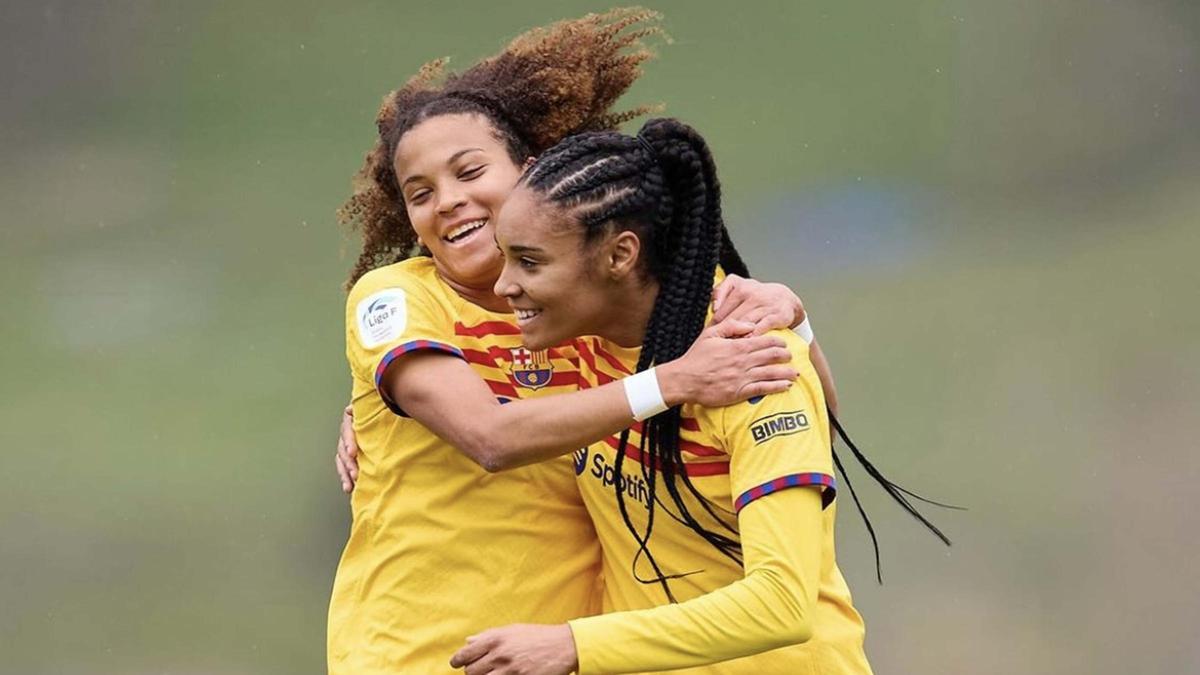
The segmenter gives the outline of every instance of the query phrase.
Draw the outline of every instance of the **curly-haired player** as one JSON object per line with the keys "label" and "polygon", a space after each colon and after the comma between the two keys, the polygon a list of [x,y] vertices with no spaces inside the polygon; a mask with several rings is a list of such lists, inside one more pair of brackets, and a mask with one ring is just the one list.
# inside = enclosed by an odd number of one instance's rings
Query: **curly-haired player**
{"label": "curly-haired player", "polygon": [[[607,127],[638,112],[610,113],[611,104],[637,76],[639,64],[650,55],[638,40],[658,31],[652,12],[619,10],[533,31],[517,39],[505,52],[437,85],[438,61],[385,100],[378,117],[379,141],[368,156],[357,190],[340,215],[363,230],[364,250],[353,271],[346,310],[347,354],[353,378],[354,431],[361,442],[361,471],[352,500],[353,526],[335,579],[329,614],[329,670],[336,673],[445,672],[449,655],[465,636],[493,624],[519,620],[559,622],[595,611],[599,551],[574,480],[574,463],[562,455],[628,426],[633,408],[621,384],[558,396],[577,387],[577,356],[571,347],[526,350],[506,303],[491,292],[503,263],[493,241],[493,218],[517,181],[525,158],[570,132]],[[787,388],[795,371],[779,362],[782,342],[774,336],[728,341],[727,326],[713,328],[685,357],[658,367],[655,374],[665,402],[726,403]],[[777,289],[748,285],[747,308],[779,303]],[[788,291],[786,321],[796,321]]]}
{"label": "curly-haired player", "polygon": [[[640,66],[653,55],[642,43],[643,38],[662,33],[654,11],[622,9],[534,29],[515,39],[501,54],[483,61],[464,72],[447,76],[443,85],[445,58],[428,63],[403,87],[387,95],[377,117],[379,140],[367,157],[356,192],[338,213],[342,222],[360,227],[363,235],[363,249],[349,279],[348,287],[370,269],[410,257],[420,244],[407,211],[405,197],[395,171],[395,152],[402,136],[422,121],[447,114],[474,114],[486,119],[514,162],[519,165],[570,134],[612,128],[649,111],[648,106],[617,113],[610,108],[641,74]],[[501,264],[500,256],[493,256],[497,273]]]}

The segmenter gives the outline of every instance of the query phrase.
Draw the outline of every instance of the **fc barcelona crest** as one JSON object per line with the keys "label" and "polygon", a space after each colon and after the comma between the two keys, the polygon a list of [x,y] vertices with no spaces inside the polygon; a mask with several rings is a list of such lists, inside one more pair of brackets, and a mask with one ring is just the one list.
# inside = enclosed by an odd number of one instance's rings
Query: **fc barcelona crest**
{"label": "fc barcelona crest", "polygon": [[510,350],[512,355],[511,370],[513,377],[520,385],[532,389],[538,389],[549,383],[553,372],[552,364],[547,350],[541,350],[531,351],[522,347]]}

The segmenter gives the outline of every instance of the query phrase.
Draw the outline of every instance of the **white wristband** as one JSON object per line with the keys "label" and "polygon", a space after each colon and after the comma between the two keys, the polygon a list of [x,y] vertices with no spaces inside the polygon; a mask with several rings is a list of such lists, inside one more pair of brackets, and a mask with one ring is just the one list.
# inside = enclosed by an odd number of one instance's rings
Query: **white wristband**
{"label": "white wristband", "polygon": [[814,335],[807,313],[805,319],[797,326],[793,329],[796,334],[804,340],[807,344],[811,344],[814,339]]}
{"label": "white wristband", "polygon": [[655,368],[651,368],[623,379],[625,392],[634,420],[642,421],[668,409],[661,392],[655,372]]}

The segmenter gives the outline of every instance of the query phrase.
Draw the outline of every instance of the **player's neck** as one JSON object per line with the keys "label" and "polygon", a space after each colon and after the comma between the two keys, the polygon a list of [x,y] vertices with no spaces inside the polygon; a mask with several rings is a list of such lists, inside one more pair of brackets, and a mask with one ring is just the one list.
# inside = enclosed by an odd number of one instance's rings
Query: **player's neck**
{"label": "player's neck", "polygon": [[611,310],[603,323],[600,336],[622,347],[637,347],[642,345],[657,296],[659,287],[657,281],[646,284],[639,282],[630,284],[617,293],[607,305]]}
{"label": "player's neck", "polygon": [[507,313],[513,313],[511,307],[505,298],[495,295],[493,291],[494,283],[483,285],[468,284],[453,279],[446,275],[441,275],[443,280],[456,294],[470,302],[490,312]]}

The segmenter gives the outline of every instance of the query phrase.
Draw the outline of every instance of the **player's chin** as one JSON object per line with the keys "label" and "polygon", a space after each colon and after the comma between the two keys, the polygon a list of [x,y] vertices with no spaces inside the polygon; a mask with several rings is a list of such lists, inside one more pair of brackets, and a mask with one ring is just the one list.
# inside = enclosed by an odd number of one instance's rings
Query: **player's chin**
{"label": "player's chin", "polygon": [[539,313],[535,317],[517,321],[521,331],[523,344],[527,349],[536,350],[546,349],[564,341],[566,336],[559,336],[547,320],[543,313]]}
{"label": "player's chin", "polygon": [[457,251],[451,256],[444,256],[442,259],[450,270],[457,281],[464,284],[488,286],[494,283],[499,276],[503,266],[503,260],[493,246],[489,249],[479,249],[471,251]]}
{"label": "player's chin", "polygon": [[531,350],[539,350],[546,349],[557,344],[553,341],[547,336],[535,330],[531,331],[526,331],[522,330],[522,342],[524,347]]}

